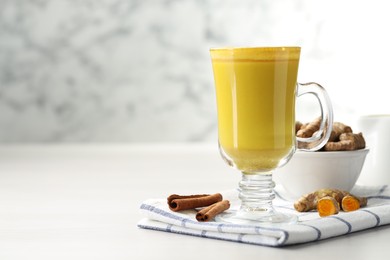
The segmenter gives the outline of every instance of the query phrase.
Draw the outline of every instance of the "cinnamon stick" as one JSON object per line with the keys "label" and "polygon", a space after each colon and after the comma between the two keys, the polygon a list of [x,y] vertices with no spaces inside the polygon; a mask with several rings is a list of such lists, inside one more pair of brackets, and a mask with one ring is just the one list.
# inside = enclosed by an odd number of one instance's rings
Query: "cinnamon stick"
{"label": "cinnamon stick", "polygon": [[174,194],[170,195],[167,199],[168,206],[173,200],[178,199],[185,199],[198,198],[203,197],[210,196],[210,194],[206,194],[190,195],[181,195]]}
{"label": "cinnamon stick", "polygon": [[199,211],[196,215],[196,219],[200,222],[205,222],[214,219],[215,216],[226,210],[230,207],[230,204],[228,200],[225,200],[218,202],[211,205]]}
{"label": "cinnamon stick", "polygon": [[199,207],[205,207],[213,204],[217,202],[222,201],[222,196],[219,192],[215,194],[211,195],[206,194],[198,195],[193,195],[183,196],[175,194],[171,195],[167,198],[167,202],[169,206],[169,208],[173,211],[177,211],[189,209],[193,209]]}

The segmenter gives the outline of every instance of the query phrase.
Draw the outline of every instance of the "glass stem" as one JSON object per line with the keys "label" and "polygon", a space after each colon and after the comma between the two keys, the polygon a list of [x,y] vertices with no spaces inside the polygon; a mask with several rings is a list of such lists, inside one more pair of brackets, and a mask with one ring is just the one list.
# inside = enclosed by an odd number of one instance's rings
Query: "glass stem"
{"label": "glass stem", "polygon": [[273,190],[275,184],[272,179],[272,172],[265,172],[267,173],[255,174],[250,174],[242,173],[242,179],[239,183],[239,197],[242,202],[240,210],[242,212],[250,212],[265,213],[265,214],[273,212],[272,200],[275,198],[275,194]]}

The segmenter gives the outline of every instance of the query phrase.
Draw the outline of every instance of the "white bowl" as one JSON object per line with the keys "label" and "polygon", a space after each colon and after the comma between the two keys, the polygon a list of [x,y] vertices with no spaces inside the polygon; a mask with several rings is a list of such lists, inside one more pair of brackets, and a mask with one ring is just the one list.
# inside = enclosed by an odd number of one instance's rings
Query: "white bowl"
{"label": "white bowl", "polygon": [[358,179],[364,163],[367,154],[370,150],[368,148],[360,150],[348,151],[326,152],[325,151],[311,152],[297,151],[289,162],[282,168],[275,170],[274,178],[276,183],[280,183],[289,195],[296,198],[322,188],[334,188],[347,191],[351,190]]}

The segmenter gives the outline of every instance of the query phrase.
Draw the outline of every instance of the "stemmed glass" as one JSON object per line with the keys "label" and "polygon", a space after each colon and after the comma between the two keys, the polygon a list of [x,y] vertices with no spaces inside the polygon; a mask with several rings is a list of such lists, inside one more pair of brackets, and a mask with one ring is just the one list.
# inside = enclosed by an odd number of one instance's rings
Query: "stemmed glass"
{"label": "stemmed glass", "polygon": [[[210,50],[216,91],[218,118],[218,131],[219,147],[222,158],[231,166],[242,172],[242,179],[239,183],[239,197],[241,201],[241,207],[236,211],[221,214],[218,220],[226,222],[245,224],[266,224],[287,223],[296,221],[295,216],[276,212],[271,202],[275,197],[273,190],[275,185],[272,179],[272,171],[286,164],[294,154],[301,141],[303,149],[313,151],[320,149],[327,141],[330,135],[333,121],[333,114],[330,100],[325,90],[317,83],[298,84],[297,79],[300,51],[300,47],[252,47],[248,48],[214,48]],[[307,93],[312,94],[318,99],[321,110],[321,123],[320,130],[310,138],[295,138],[295,105],[296,97]]]}

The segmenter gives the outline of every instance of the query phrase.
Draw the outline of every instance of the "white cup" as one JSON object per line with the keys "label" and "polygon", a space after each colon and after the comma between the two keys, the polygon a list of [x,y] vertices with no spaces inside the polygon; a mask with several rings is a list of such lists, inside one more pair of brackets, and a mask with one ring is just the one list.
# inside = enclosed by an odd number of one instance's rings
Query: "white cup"
{"label": "white cup", "polygon": [[390,114],[382,114],[378,115],[373,115],[361,116],[357,121],[358,131],[362,132],[366,142],[366,146],[371,150],[368,154],[360,176],[357,182],[363,185],[383,185],[390,184]]}

